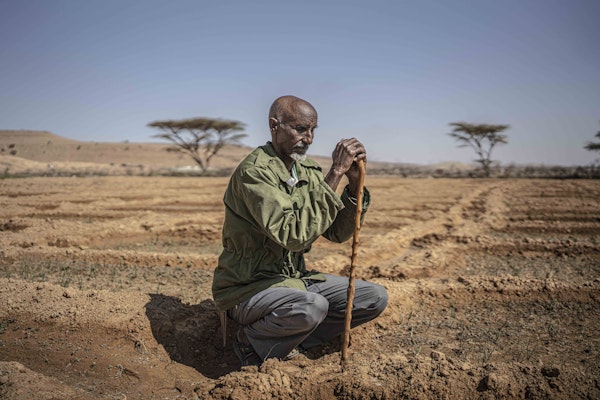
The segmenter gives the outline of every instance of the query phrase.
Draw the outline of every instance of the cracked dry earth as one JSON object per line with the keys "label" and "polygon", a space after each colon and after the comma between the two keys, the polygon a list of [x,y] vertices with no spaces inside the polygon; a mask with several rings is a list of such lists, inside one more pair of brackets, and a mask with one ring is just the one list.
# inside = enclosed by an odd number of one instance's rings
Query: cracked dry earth
{"label": "cracked dry earth", "polygon": [[[379,319],[353,331],[349,365],[342,372],[337,341],[288,361],[269,360],[261,367],[240,367],[230,345],[235,325],[229,322],[227,346],[222,346],[218,318],[210,293],[212,273],[219,251],[226,178],[106,177],[6,179],[0,182],[0,399],[448,399],[467,398],[600,399],[600,181],[577,180],[441,180],[370,176],[366,179],[374,200],[360,235],[357,276],[383,284],[390,293],[389,307]],[[307,258],[312,267],[337,274],[347,272],[351,250],[349,242],[340,245],[318,240]]]}

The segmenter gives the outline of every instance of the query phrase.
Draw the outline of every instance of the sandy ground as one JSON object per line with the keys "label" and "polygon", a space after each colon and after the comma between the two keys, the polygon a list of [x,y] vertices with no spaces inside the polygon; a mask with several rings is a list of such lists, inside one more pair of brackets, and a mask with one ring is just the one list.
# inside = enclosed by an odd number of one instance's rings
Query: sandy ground
{"label": "sandy ground", "polygon": [[[240,367],[230,345],[236,324],[229,323],[227,345],[222,347],[218,318],[209,290],[219,250],[226,178],[112,177],[0,179],[0,399],[390,399],[521,398],[600,399],[600,181],[575,180],[445,180],[366,177],[374,201],[360,235],[359,277],[383,284],[390,293],[390,305],[378,320],[353,330],[349,366],[341,371],[338,341],[285,362],[270,359],[261,367]],[[341,274],[348,268],[351,245],[317,241],[307,260],[312,267]]]}

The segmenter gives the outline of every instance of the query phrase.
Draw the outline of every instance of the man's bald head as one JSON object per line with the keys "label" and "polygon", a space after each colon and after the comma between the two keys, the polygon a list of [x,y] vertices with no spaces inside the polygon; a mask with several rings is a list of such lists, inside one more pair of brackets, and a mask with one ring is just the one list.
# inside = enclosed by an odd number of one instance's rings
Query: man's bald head
{"label": "man's bald head", "polygon": [[314,107],[308,102],[295,96],[289,95],[285,96],[282,96],[276,99],[271,106],[269,114],[269,119],[273,118],[281,122],[288,120],[292,117],[296,117],[299,115],[313,114],[316,119],[317,113]]}
{"label": "man's bald head", "polygon": [[312,105],[306,101],[294,96],[288,95],[277,98],[273,103],[270,109],[269,116],[269,124],[272,140],[272,145],[276,153],[283,161],[289,170],[294,161],[301,161],[305,159],[308,148],[312,143],[317,122],[318,117],[316,111]]}

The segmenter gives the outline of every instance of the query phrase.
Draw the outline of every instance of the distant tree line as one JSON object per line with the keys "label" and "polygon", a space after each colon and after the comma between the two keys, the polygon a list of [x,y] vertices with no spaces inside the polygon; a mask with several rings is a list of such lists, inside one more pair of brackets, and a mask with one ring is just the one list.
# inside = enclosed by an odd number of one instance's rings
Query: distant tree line
{"label": "distant tree line", "polygon": [[[240,140],[247,136],[243,132],[245,124],[238,121],[203,117],[186,119],[154,121],[147,125],[163,132],[153,136],[167,140],[175,145],[168,150],[184,153],[191,157],[203,173],[209,171],[211,159],[227,144],[239,144]],[[449,124],[454,129],[448,134],[458,142],[458,147],[471,147],[478,157],[474,161],[480,165],[483,176],[491,177],[493,164],[492,151],[498,145],[508,143],[508,136],[502,133],[511,127],[504,124],[476,124],[465,122],[453,122]],[[600,142],[588,142],[584,148],[591,151],[600,151]],[[557,175],[569,175],[572,173],[563,171]],[[600,140],[600,130],[594,136]],[[515,166],[507,169],[514,172]],[[532,171],[528,171],[525,175],[530,175]]]}
{"label": "distant tree line", "polygon": [[[459,142],[459,147],[471,147],[475,152],[479,158],[473,160],[480,164],[484,176],[488,178],[491,174],[491,169],[493,162],[491,155],[492,151],[497,144],[508,144],[508,136],[500,133],[509,128],[509,125],[474,124],[463,122],[455,122],[449,124],[455,128],[448,134]],[[531,167],[537,171],[525,169],[517,174],[542,176],[547,174],[557,176],[572,176],[581,177],[589,175],[585,170],[577,169],[577,171],[565,170],[556,170],[550,171],[546,169],[540,172],[535,167]],[[588,142],[583,148],[592,151],[600,151],[600,142]],[[514,167],[508,169],[510,176],[517,169]],[[594,136],[600,140],[600,130]],[[590,174],[596,176],[596,171]],[[592,169],[598,168],[593,166]]]}

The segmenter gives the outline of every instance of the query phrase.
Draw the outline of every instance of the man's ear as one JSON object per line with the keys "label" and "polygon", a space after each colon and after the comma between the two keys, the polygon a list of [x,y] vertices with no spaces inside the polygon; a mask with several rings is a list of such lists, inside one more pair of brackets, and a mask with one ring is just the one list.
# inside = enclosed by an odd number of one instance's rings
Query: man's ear
{"label": "man's ear", "polygon": [[269,124],[270,130],[273,134],[277,128],[279,123],[278,124],[278,120],[272,117],[270,118],[269,119]]}

